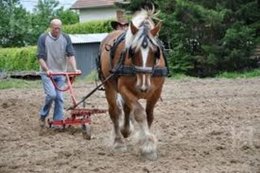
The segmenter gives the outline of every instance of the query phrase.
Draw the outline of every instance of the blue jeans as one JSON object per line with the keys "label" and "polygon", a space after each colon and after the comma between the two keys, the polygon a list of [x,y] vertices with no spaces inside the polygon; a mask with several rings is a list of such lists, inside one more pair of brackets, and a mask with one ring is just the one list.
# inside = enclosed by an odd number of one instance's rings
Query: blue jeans
{"label": "blue jeans", "polygon": [[[51,80],[47,75],[43,74],[41,74],[42,84],[43,82],[43,88],[46,95],[45,100],[45,102],[40,111],[40,114],[41,118],[46,118],[49,114],[53,101],[54,103],[54,109],[53,116],[53,120],[63,120],[64,116],[63,117],[64,105],[63,95],[62,91],[58,91],[54,86]],[[57,85],[58,87],[62,88],[63,85],[64,87],[65,81],[65,76],[54,76],[53,79]]]}

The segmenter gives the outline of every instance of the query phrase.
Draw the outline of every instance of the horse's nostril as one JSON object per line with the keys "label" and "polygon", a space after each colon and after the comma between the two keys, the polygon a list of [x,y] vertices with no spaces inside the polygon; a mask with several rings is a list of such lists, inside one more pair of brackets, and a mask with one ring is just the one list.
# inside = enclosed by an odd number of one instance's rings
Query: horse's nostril
{"label": "horse's nostril", "polygon": [[141,88],[140,91],[143,92],[147,92],[148,90],[148,88]]}

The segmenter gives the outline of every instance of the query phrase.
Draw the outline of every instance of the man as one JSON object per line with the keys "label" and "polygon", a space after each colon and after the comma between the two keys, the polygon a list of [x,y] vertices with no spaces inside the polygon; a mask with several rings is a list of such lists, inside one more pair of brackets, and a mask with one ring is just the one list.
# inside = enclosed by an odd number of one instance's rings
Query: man
{"label": "man", "polygon": [[[37,55],[40,66],[40,70],[44,73],[41,73],[41,77],[45,94],[46,94],[45,101],[40,111],[40,126],[43,127],[45,126],[45,120],[49,113],[53,102],[54,102],[53,120],[63,120],[64,116],[63,117],[64,105],[63,96],[62,92],[57,90],[48,76],[50,74],[53,72],[67,72],[67,65],[70,64],[73,71],[80,72],[80,70],[77,70],[75,57],[74,56],[74,50],[71,41],[70,37],[66,34],[61,32],[62,22],[58,19],[53,19],[50,23],[50,32],[44,33],[39,37],[38,42],[38,46]],[[65,84],[65,76],[54,76],[53,79],[59,88]]]}
{"label": "man", "polygon": [[120,21],[111,21],[111,27],[115,30],[127,30],[129,24],[127,20],[122,20]]}

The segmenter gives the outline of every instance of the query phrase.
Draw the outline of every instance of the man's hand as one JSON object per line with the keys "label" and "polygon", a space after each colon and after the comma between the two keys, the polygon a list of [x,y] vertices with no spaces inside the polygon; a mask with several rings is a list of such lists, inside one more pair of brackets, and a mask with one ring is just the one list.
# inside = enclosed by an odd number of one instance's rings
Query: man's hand
{"label": "man's hand", "polygon": [[74,71],[78,74],[81,74],[82,73],[81,70],[77,69]]}
{"label": "man's hand", "polygon": [[49,68],[46,72],[47,76],[49,76],[53,73],[51,69],[50,71]]}

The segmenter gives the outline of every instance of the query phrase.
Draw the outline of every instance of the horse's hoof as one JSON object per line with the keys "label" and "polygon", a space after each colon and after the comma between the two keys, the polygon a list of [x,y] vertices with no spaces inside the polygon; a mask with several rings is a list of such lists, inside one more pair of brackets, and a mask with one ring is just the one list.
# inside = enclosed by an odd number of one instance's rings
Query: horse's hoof
{"label": "horse's hoof", "polygon": [[113,150],[116,151],[122,152],[126,152],[127,151],[127,147],[125,146],[120,146],[116,145],[118,146],[114,146]]}
{"label": "horse's hoof", "polygon": [[158,157],[157,152],[155,152],[143,153],[145,152],[141,153],[142,157],[147,160],[154,161],[158,159]]}
{"label": "horse's hoof", "polygon": [[126,130],[121,130],[121,134],[122,134],[124,138],[128,138],[130,136],[131,132],[132,131]]}
{"label": "horse's hoof", "polygon": [[125,144],[115,144],[113,148],[115,150],[113,151],[126,152],[127,150],[127,148]]}

